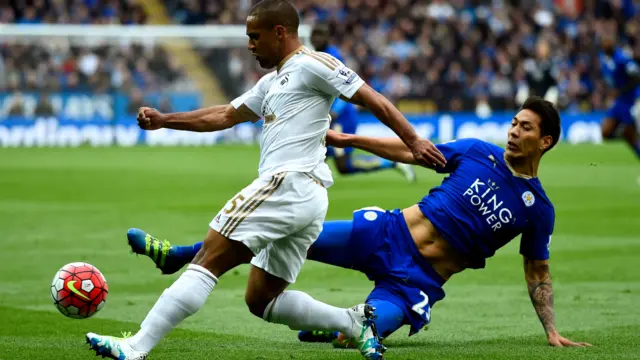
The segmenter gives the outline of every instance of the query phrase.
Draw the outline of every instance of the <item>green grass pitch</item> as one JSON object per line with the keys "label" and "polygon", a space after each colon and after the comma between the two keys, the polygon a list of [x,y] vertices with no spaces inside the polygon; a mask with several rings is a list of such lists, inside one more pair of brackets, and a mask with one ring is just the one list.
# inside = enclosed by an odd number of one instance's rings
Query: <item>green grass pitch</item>
{"label": "green grass pitch", "polygon": [[[222,146],[209,148],[0,149],[0,360],[66,359],[90,359],[95,357],[83,340],[87,331],[117,335],[122,331],[134,331],[160,294],[177,276],[161,276],[148,259],[129,254],[125,234],[129,227],[138,227],[182,245],[202,239],[209,222],[224,202],[257,176],[258,149],[254,147]],[[500,250],[484,270],[471,270],[455,276],[444,286],[448,296],[434,308],[430,328],[410,338],[406,327],[387,339],[387,359],[640,359],[640,187],[637,182],[640,164],[623,144],[603,145],[560,146],[542,159],[540,178],[556,207],[557,221],[551,249],[551,268],[555,287],[556,321],[562,334],[574,340],[592,342],[593,349],[555,349],[547,346],[543,331],[528,300],[517,239]],[[329,344],[299,344],[296,333],[284,326],[269,324],[250,315],[242,299],[248,267],[243,267],[223,277],[204,308],[174,331],[151,354],[150,359],[360,359],[353,350],[333,350]],[[421,168],[417,185],[408,185],[394,171],[346,178],[335,173],[336,183],[331,189],[328,219],[349,219],[353,210],[367,206],[394,208],[413,205],[442,177]],[[63,264],[82,260],[97,266],[105,276],[111,289],[105,308],[92,319],[74,321],[59,314],[50,301],[49,288],[53,275]],[[362,302],[373,286],[360,274],[308,261],[294,287],[335,305],[347,307]]]}

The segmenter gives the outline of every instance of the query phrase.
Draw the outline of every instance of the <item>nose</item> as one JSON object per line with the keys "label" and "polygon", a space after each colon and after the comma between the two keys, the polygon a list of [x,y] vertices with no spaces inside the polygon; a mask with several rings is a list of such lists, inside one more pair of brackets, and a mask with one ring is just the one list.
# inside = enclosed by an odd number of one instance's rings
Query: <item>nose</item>
{"label": "nose", "polygon": [[514,126],[509,129],[508,134],[509,137],[518,138],[519,134],[518,127],[516,126]]}

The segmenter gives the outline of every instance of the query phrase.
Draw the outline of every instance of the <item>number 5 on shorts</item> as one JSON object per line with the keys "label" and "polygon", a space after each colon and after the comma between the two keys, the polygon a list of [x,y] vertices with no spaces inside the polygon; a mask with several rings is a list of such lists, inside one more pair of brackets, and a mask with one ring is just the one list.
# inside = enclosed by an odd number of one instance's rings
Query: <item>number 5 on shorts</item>
{"label": "number 5 on shorts", "polygon": [[226,209],[224,210],[225,214],[229,214],[233,212],[237,207],[239,202],[244,201],[245,197],[240,194],[236,195],[231,201],[231,203],[232,205],[230,209]]}
{"label": "number 5 on shorts", "polygon": [[420,291],[420,295],[423,297],[423,301],[417,303],[412,306],[412,310],[419,314],[419,315],[424,316],[428,324],[430,321],[430,312],[429,299],[427,294],[426,294],[422,291]]}

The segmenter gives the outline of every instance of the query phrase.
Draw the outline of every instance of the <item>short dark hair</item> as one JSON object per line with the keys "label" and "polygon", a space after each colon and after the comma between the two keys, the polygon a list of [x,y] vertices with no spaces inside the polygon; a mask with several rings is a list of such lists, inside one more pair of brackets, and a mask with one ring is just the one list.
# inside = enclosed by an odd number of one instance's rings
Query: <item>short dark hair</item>
{"label": "short dark hair", "polygon": [[540,118],[540,128],[541,136],[551,136],[553,140],[551,146],[545,150],[545,152],[553,148],[559,140],[561,132],[561,121],[559,113],[555,106],[549,101],[537,96],[530,96],[524,103],[521,108],[521,110],[529,110],[537,114]]}
{"label": "short dark hair", "polygon": [[281,25],[291,32],[297,34],[298,29],[300,22],[299,14],[292,4],[285,0],[263,0],[252,7],[249,12],[249,16],[255,16],[264,28],[271,29],[277,25]]}

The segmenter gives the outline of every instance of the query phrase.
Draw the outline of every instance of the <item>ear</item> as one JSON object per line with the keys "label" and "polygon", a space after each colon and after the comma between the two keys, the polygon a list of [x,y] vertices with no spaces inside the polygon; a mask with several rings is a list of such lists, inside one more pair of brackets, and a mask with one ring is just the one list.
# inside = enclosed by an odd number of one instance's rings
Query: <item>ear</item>
{"label": "ear", "polygon": [[540,140],[540,150],[544,151],[551,147],[553,140],[552,136],[548,135],[543,137]]}
{"label": "ear", "polygon": [[277,25],[275,28],[275,33],[278,38],[284,38],[285,36],[285,28],[281,25]]}

